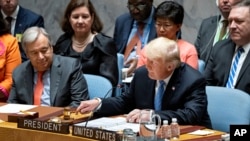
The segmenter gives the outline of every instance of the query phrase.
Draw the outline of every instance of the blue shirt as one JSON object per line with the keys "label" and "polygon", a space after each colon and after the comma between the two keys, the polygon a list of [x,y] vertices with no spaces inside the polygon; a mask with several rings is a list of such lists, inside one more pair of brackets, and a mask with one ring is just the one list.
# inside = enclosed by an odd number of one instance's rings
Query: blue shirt
{"label": "blue shirt", "polygon": [[[151,27],[154,26],[152,22],[153,21],[154,11],[155,9],[152,7],[150,15],[147,19],[143,21],[145,24],[144,31],[143,29],[143,34],[140,38],[142,44],[142,48],[147,44],[150,31]],[[127,44],[128,46],[128,44],[132,38],[133,38],[136,33],[138,29],[138,22],[135,20],[134,20],[131,32],[130,33],[129,38]],[[136,56],[137,54],[136,55],[136,51],[137,50],[133,49],[130,54],[127,60],[129,60],[131,58]]]}

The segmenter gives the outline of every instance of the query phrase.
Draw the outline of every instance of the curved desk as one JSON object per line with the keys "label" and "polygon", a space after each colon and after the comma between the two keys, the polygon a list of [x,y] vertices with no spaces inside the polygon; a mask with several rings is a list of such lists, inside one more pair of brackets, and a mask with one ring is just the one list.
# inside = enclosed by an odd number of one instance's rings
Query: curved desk
{"label": "curved desk", "polygon": [[[6,122],[6,115],[0,113],[0,140],[3,141],[58,141],[93,141],[93,139],[84,138],[75,136],[74,137],[71,133],[72,131],[70,130],[70,134],[62,134],[49,132],[34,130],[27,129],[21,128],[17,128],[17,123],[10,122]],[[209,135],[203,136],[191,135],[187,133],[194,131],[195,131],[199,129],[204,130],[210,130],[200,126],[181,126],[180,129],[181,132],[180,141],[215,141],[220,139],[222,134],[224,134],[224,132],[223,132],[212,130],[214,133]],[[46,109],[37,107],[37,108],[32,109],[38,112],[40,112],[39,118],[40,116],[47,117],[54,114],[51,113],[62,113],[63,108],[53,107],[46,107]],[[5,103],[0,103],[0,106],[7,104]],[[46,115],[42,113],[46,113],[45,112],[50,115]],[[41,110],[43,111],[38,111]]]}

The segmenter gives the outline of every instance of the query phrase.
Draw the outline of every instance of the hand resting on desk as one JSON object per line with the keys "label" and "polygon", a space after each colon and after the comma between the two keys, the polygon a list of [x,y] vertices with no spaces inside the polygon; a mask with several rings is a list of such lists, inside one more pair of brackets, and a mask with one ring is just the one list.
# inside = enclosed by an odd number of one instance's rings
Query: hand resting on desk
{"label": "hand resting on desk", "polygon": [[96,110],[96,109],[100,104],[100,102],[102,102],[97,99],[93,99],[91,100],[81,101],[80,105],[77,107],[76,112],[78,112],[82,113],[82,114],[91,112]]}
{"label": "hand resting on desk", "polygon": [[150,112],[147,110],[133,109],[135,110],[133,110],[128,114],[126,118],[128,122],[132,122],[139,123],[140,117],[140,113],[143,112],[144,113],[142,118],[141,116],[141,119],[146,120],[148,120],[150,117]]}

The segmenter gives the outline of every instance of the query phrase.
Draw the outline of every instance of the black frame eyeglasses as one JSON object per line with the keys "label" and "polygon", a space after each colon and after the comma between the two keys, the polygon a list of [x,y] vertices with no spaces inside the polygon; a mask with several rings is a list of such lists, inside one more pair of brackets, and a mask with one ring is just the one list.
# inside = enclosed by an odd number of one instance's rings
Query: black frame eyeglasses
{"label": "black frame eyeglasses", "polygon": [[148,5],[144,4],[135,4],[137,5],[131,4],[129,4],[127,5],[128,9],[132,11],[132,10],[137,9],[137,10],[142,11],[144,9],[146,9],[144,8]]}

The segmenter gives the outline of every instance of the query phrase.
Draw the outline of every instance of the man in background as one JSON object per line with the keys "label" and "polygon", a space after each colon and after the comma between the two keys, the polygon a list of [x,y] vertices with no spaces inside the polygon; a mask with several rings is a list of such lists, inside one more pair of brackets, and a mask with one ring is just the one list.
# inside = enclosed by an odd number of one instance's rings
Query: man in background
{"label": "man in background", "polygon": [[[128,0],[127,6],[130,13],[126,13],[120,16],[116,19],[114,34],[114,40],[116,44],[117,50],[119,53],[124,54],[125,65],[130,68],[128,72],[130,76],[131,74],[135,70],[137,63],[137,59],[139,55],[140,51],[149,41],[153,39],[157,36],[155,26],[155,22],[153,18],[155,10],[153,6],[153,0]],[[137,41],[133,42],[136,37]]]}
{"label": "man in background", "polygon": [[81,69],[81,64],[78,59],[61,56],[53,54],[53,49],[50,38],[48,34],[43,28],[37,27],[31,27],[26,30],[23,35],[22,40],[22,46],[29,59],[20,65],[14,70],[12,75],[13,83],[9,97],[7,102],[12,103],[17,103],[22,104],[51,106],[64,107],[68,106],[73,107],[78,107],[81,101],[89,99],[86,80],[84,78]]}
{"label": "man in background", "polygon": [[208,60],[214,45],[219,41],[222,40],[227,39],[229,35],[228,23],[228,19],[229,13],[231,9],[231,6],[240,1],[242,0],[216,0],[216,5],[218,6],[220,13],[219,15],[214,16],[204,19],[201,24],[200,29],[199,29],[197,38],[195,42],[195,46],[197,50],[199,55],[199,59],[203,60],[205,63],[206,66],[208,61]]}
{"label": "man in background", "polygon": [[211,55],[204,73],[208,85],[216,86],[220,86],[230,88],[239,89],[246,92],[250,95],[250,79],[249,81],[250,75],[250,56],[249,52],[250,48],[250,7],[250,0],[242,0],[241,2],[233,6],[231,10],[228,18],[229,22],[230,38],[219,42],[214,46]]}
{"label": "man in background", "polygon": [[1,13],[6,20],[9,24],[11,29],[11,34],[15,37],[16,37],[19,43],[19,48],[21,53],[22,61],[23,62],[27,60],[27,58],[21,46],[21,41],[22,35],[26,29],[33,26],[44,27],[44,20],[42,16],[35,13],[29,10],[22,7],[17,3],[20,1],[16,0],[0,0],[0,5]]}

